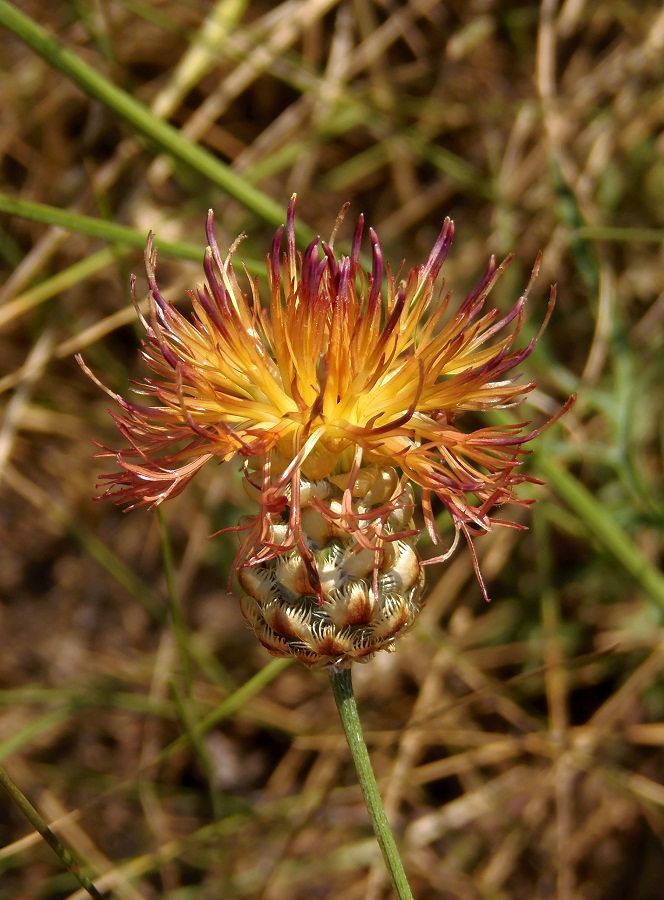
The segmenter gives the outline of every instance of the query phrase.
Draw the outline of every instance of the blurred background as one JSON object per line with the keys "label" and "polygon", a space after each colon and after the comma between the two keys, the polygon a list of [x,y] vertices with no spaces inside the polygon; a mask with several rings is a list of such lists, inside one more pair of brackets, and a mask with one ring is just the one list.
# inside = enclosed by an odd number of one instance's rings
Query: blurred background
{"label": "blurred background", "polygon": [[[373,225],[394,268],[424,261],[445,214],[455,218],[457,238],[444,271],[458,302],[480,276],[490,254],[516,256],[491,299],[506,310],[525,286],[538,249],[544,261],[528,306],[531,335],[544,317],[550,283],[558,283],[558,307],[527,369],[539,386],[518,416],[541,423],[575,390],[579,400],[563,421],[541,437],[526,467],[547,484],[523,491],[539,501],[534,509],[508,511],[528,532],[499,529],[476,542],[492,603],[483,602],[467,549],[428,571],[428,606],[397,650],[354,669],[357,696],[379,782],[417,899],[656,900],[664,879],[664,578],[660,572],[664,510],[661,475],[664,288],[664,12],[659,3],[480,0],[286,0],[282,3],[197,0],[0,0],[0,480],[0,761],[43,814],[95,872],[98,886],[118,898],[390,898],[325,673],[270,660],[247,629],[227,583],[234,539],[208,536],[249,510],[235,466],[209,466],[164,511],[182,608],[169,602],[158,520],[148,511],[125,514],[92,496],[105,461],[93,459],[94,443],[118,445],[107,398],[84,377],[72,358],[79,350],[104,382],[123,395],[144,373],[128,277],[137,272],[139,299],[145,295],[141,248],[149,228],[159,236],[161,289],[185,308],[186,290],[202,278],[205,212],[214,208],[221,250],[245,231],[240,255],[258,272],[292,191],[303,223],[327,237],[343,201]],[[0,797],[0,899],[85,896],[5,796]],[[18,8],[73,55],[58,54],[11,14]]]}

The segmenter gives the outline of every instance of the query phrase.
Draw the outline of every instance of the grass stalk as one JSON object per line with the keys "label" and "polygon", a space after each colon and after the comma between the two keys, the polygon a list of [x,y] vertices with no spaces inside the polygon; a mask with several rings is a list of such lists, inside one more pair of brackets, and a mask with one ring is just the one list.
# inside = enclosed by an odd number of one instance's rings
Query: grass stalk
{"label": "grass stalk", "polygon": [[0,785],[6,792],[11,800],[56,854],[64,866],[74,877],[89,896],[101,900],[102,895],[97,889],[92,881],[82,870],[81,865],[72,853],[59,839],[9,775],[4,768],[0,766]]}
{"label": "grass stalk", "polygon": [[[24,218],[103,240],[114,245],[133,248],[143,251],[146,243],[146,231],[95,217],[72,212],[46,204],[30,201],[0,193],[0,212]],[[162,255],[201,263],[203,256],[203,243],[192,243],[181,241],[163,241],[155,232],[155,247]],[[265,261],[244,260],[248,270],[253,274],[263,274],[265,270]],[[201,226],[201,238],[204,233]]]}

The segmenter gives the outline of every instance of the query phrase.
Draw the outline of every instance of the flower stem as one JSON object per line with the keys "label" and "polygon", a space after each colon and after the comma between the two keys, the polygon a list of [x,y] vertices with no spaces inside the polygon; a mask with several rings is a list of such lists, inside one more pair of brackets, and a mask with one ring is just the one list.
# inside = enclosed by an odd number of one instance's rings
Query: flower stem
{"label": "flower stem", "polygon": [[0,767],[0,786],[5,789],[11,799],[36,830],[54,851],[64,866],[76,879],[90,897],[102,900],[102,896],[91,880],[83,871],[81,865],[68,848],[64,845],[50,828],[35,808],[14,782],[4,768]]}
{"label": "flower stem", "polygon": [[412,900],[413,896],[408,882],[394,837],[385,813],[366,745],[354,695],[350,668],[340,668],[332,667],[329,672],[334,696],[357,773],[360,785],[375,834],[392,881],[398,900]]}

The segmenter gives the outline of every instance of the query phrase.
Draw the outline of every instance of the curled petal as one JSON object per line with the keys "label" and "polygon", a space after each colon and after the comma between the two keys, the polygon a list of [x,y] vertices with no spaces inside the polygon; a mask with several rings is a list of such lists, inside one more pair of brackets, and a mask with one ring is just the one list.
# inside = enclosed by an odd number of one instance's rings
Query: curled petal
{"label": "curled petal", "polygon": [[396,277],[385,259],[375,230],[368,228],[371,268],[365,272],[360,258],[366,220],[359,216],[348,256],[336,252],[334,243],[349,205],[342,207],[328,243],[317,238],[300,253],[295,245],[295,195],[267,256],[268,292],[261,298],[259,284],[245,273],[238,280],[232,263],[240,238],[223,258],[217,243],[211,210],[206,222],[207,247],[203,261],[204,283],[190,293],[191,313],[184,316],[159,290],[152,233],[148,237],[145,254],[150,310],[141,320],[146,332],[141,353],[152,375],[135,388],[146,400],[135,404],[104,387],[79,357],[82,368],[120,408],[114,417],[126,446],[101,454],[115,457],[118,470],[102,477],[106,495],[127,508],[156,505],[179,493],[206,461],[241,459],[248,491],[259,505],[255,517],[235,529],[244,532],[235,567],[255,567],[297,551],[305,569],[302,576],[321,602],[324,593],[304,519],[322,534],[346,535],[360,552],[375,555],[373,583],[377,590],[379,560],[394,546],[413,537],[412,506],[419,508],[418,528],[425,528],[436,545],[442,544],[432,507],[434,498],[450,516],[455,536],[452,546],[434,559],[447,559],[463,534],[470,545],[479,581],[486,596],[471,539],[506,521],[494,517],[494,509],[507,503],[527,504],[518,498],[519,485],[537,480],[521,471],[527,444],[570,407],[572,397],[549,422],[535,428],[524,422],[501,426],[477,424],[484,412],[518,405],[536,385],[520,379],[518,369],[534,349],[556,303],[553,287],[541,328],[525,346],[518,344],[528,300],[540,266],[538,255],[525,290],[508,312],[489,307],[489,294],[510,261],[491,258],[480,280],[456,309],[439,276],[455,235],[453,222],[445,219],[427,260]]}

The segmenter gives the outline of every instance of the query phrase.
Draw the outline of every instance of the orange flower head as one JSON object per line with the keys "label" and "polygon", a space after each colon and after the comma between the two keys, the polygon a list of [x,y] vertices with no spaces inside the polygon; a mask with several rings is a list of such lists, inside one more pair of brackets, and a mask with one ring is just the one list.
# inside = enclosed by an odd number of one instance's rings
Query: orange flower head
{"label": "orange flower head", "polygon": [[[538,258],[527,288],[507,315],[487,306],[487,296],[509,262],[491,259],[479,283],[456,309],[438,276],[453,240],[454,224],[446,218],[427,260],[400,278],[386,265],[376,233],[370,228],[371,270],[367,272],[360,259],[365,218],[358,219],[349,255],[337,255],[331,242],[312,241],[301,254],[296,250],[293,196],[284,227],[277,229],[267,261],[268,294],[262,301],[258,279],[245,275],[248,291],[240,286],[230,254],[222,259],[214,234],[212,212],[208,213],[205,282],[190,293],[193,311],[188,319],[161,295],[155,276],[156,255],[149,235],[145,254],[151,306],[142,354],[153,374],[138,390],[150,400],[144,406],[110,393],[122,410],[114,416],[128,446],[103,454],[116,457],[118,471],[102,476],[108,497],[127,507],[154,506],[179,493],[206,461],[242,458],[247,489],[258,505],[258,514],[237,528],[246,532],[235,562],[244,589],[262,597],[261,616],[278,577],[286,599],[309,596],[314,611],[341,593],[349,594],[348,579],[364,578],[362,597],[375,607],[385,577],[392,584],[402,551],[420,531],[413,525],[415,509],[435,544],[441,543],[431,502],[435,497],[449,514],[456,534],[453,547],[428,562],[447,558],[462,533],[468,540],[502,523],[492,511],[505,503],[520,503],[514,488],[533,478],[520,472],[525,444],[539,433],[523,423],[465,429],[466,415],[516,405],[535,385],[520,380],[514,370],[529,356],[551,312],[556,292],[552,287],[546,319],[538,335],[518,350],[515,345],[524,321],[525,303],[539,266]],[[335,576],[316,554],[332,542],[346,547],[344,578]],[[367,625],[363,602],[346,597],[340,630]],[[421,592],[420,571],[409,580]],[[336,659],[334,647],[324,659]],[[301,634],[284,638],[297,643]]]}

